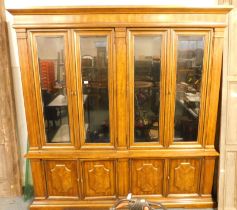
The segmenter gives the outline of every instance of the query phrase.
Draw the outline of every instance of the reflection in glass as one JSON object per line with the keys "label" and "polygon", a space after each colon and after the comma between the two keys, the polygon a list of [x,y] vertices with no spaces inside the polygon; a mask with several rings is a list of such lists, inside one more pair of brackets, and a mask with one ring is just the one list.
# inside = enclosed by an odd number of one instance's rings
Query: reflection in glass
{"label": "reflection in glass", "polygon": [[64,39],[62,36],[54,37],[50,37],[36,36],[37,45],[38,59],[40,75],[41,86],[41,90],[43,106],[44,119],[45,129],[48,143],[68,143],[70,140],[69,134],[68,113],[68,108],[66,88],[66,80],[64,58]]}
{"label": "reflection in glass", "polygon": [[85,127],[86,139],[86,143],[105,143],[109,142],[110,135],[109,118],[109,109],[108,86],[108,60],[107,37],[105,36],[94,36],[86,37],[80,37],[81,57],[82,83],[83,87],[84,113]]}
{"label": "reflection in glass", "polygon": [[179,36],[178,39],[177,62],[176,94],[175,115],[175,134],[174,141],[196,141],[198,132],[199,111],[200,105],[200,96],[201,84],[203,65],[204,41],[204,36]]}
{"label": "reflection in glass", "polygon": [[161,36],[135,36],[134,43],[134,89],[134,132],[135,142],[147,142],[158,141],[159,131],[159,117],[160,95],[160,72],[161,50]]}

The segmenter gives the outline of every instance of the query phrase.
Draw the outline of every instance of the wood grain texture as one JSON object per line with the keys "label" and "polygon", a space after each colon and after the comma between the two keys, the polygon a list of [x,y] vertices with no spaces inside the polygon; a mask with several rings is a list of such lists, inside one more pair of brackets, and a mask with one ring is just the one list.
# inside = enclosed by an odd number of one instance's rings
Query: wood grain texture
{"label": "wood grain texture", "polygon": [[78,197],[78,180],[77,169],[77,165],[76,161],[62,161],[56,160],[58,161],[46,161],[45,164],[45,168],[47,187],[48,197],[50,198],[63,196],[64,198],[71,197]]}
{"label": "wood grain texture", "polygon": [[117,178],[118,194],[117,192],[118,197],[123,196],[123,197],[128,195],[127,194],[130,192],[130,175],[129,171],[130,167],[130,163],[129,159],[118,159],[117,162]]}
{"label": "wood grain texture", "polygon": [[0,196],[4,197],[19,196],[21,193],[21,178],[19,166],[18,147],[16,127],[16,114],[14,97],[12,75],[10,64],[10,59],[7,26],[5,12],[4,1],[0,0],[0,53],[1,57],[0,62],[0,102],[1,106],[0,111],[0,151],[1,149],[0,157],[1,161],[0,168]]}
{"label": "wood grain texture", "polygon": [[213,49],[213,54],[215,57],[215,59],[212,59],[210,75],[209,73],[209,80],[207,88],[208,100],[206,104],[206,116],[204,132],[204,139],[206,147],[213,147],[215,139],[216,125],[217,115],[220,86],[221,72],[222,67],[223,45],[224,29],[220,28],[218,28],[214,30],[213,44],[212,51]]}
{"label": "wood grain texture", "polygon": [[116,52],[115,56],[116,62],[116,84],[115,88],[116,98],[116,109],[117,111],[116,115],[118,120],[117,121],[117,145],[118,149],[125,149],[127,148],[128,134],[128,129],[127,100],[127,52],[126,37],[127,35],[126,28],[118,28],[116,29],[115,30],[115,42]]}
{"label": "wood grain texture", "polygon": [[[170,13],[166,14],[159,14],[120,14],[119,16],[115,14],[96,14],[95,13],[93,17],[87,14],[75,15],[70,15],[66,16],[54,14],[55,15],[27,15],[23,16],[19,15],[15,16],[15,19],[18,24],[14,25],[15,28],[53,28],[51,27],[66,29],[64,28],[87,27],[91,28],[102,27],[203,27],[207,28],[214,27],[224,27],[227,25],[226,20],[226,14],[196,14],[192,15],[193,21],[189,23],[190,14],[184,13],[176,14],[175,17]],[[91,23],[89,27],[87,23]]]}
{"label": "wood grain texture", "polygon": [[160,160],[154,160],[151,159],[147,160],[132,160],[131,165],[131,182],[132,184],[131,191],[133,195],[160,195],[160,197],[163,193],[164,173],[164,161]]}
{"label": "wood grain texture", "polygon": [[34,187],[34,194],[37,200],[38,199],[45,199],[47,197],[47,193],[46,182],[44,166],[42,160],[38,159],[37,160],[33,159],[34,160],[30,159],[31,169],[33,173],[32,175]]}
{"label": "wood grain texture", "polygon": [[204,158],[204,163],[202,164],[201,187],[201,193],[203,196],[207,196],[211,197],[213,184],[214,175],[215,163],[216,159],[213,157],[208,157]]}
{"label": "wood grain texture", "polygon": [[[219,154],[214,147],[215,125],[219,91],[223,30],[227,23],[226,14],[231,7],[224,7],[204,9],[192,8],[160,8],[156,7],[134,8],[84,8],[58,8],[19,10],[10,10],[15,16],[15,26],[18,31],[19,52],[23,53],[20,58],[22,67],[23,83],[28,124],[32,138],[30,143],[31,147],[27,157],[37,162],[36,167],[40,167],[38,159],[42,159],[45,164],[45,170],[34,173],[35,180],[39,176],[42,182],[44,176],[47,184],[46,193],[47,199],[35,199],[30,209],[43,209],[86,208],[108,208],[118,198],[124,197],[129,191],[140,197],[163,202],[168,206],[177,207],[212,207],[216,203],[210,195],[213,182],[213,174],[215,159]],[[73,138],[71,145],[62,144],[48,145],[41,146],[43,142],[39,140],[44,128],[42,124],[42,113],[37,109],[42,109],[39,94],[40,84],[38,76],[33,74],[37,71],[37,53],[34,42],[35,34],[50,35],[64,35],[67,52],[67,73],[69,87],[74,93],[69,102],[71,107],[71,118],[70,127]],[[161,99],[160,114],[160,142],[155,144],[142,143],[138,145],[134,141],[133,133],[134,107],[133,103],[134,89],[133,39],[134,35],[153,35],[158,34],[163,37],[162,50]],[[84,129],[81,67],[80,54],[80,38],[82,36],[108,36],[109,76],[109,100],[111,135],[111,144],[100,143],[95,145],[86,143]],[[176,60],[177,38],[179,34],[192,35],[203,35],[205,40],[201,107],[198,140],[190,143],[173,143],[173,133],[176,75]],[[42,186],[36,186],[38,194],[43,196],[45,192]]]}
{"label": "wood grain texture", "polygon": [[[69,200],[71,201],[63,200],[43,200],[41,201],[34,201],[30,208],[30,210],[69,210],[90,209],[96,209],[107,210],[114,204],[115,200],[106,200],[102,201],[94,200],[79,201]],[[156,199],[160,202],[164,203],[166,207],[173,208],[171,207],[190,208],[200,208],[207,207],[212,208],[217,206],[212,204],[214,203],[213,202],[211,198],[203,198],[194,197],[190,198],[186,198],[185,200],[182,198],[177,198],[167,199],[165,200],[164,198]],[[151,197],[146,197],[150,200],[154,200],[155,199]]]}
{"label": "wood grain texture", "polygon": [[170,161],[169,172],[169,194],[194,194],[198,195],[199,191],[199,181],[201,169],[201,167],[200,169],[201,163],[199,159],[174,159]]}
{"label": "wood grain texture", "polygon": [[182,156],[189,157],[197,157],[208,156],[215,157],[219,156],[219,153],[214,149],[186,149],[188,148],[182,149],[152,149],[146,150],[144,149],[140,150],[134,149],[136,150],[116,150],[94,150],[90,151],[80,150],[62,150],[62,148],[58,148],[58,150],[47,150],[31,151],[27,154],[27,158],[35,159],[40,158],[51,159],[55,159],[59,158],[62,159],[85,158],[100,158],[98,159],[104,158],[106,153],[106,159],[117,158],[117,159],[126,158],[132,158],[145,157],[143,158],[154,157],[165,158],[165,157],[169,158],[182,157]]}
{"label": "wood grain texture", "polygon": [[22,86],[23,87],[24,103],[26,112],[27,128],[29,137],[30,147],[32,149],[37,149],[41,147],[40,134],[39,136],[40,132],[39,127],[37,123],[37,111],[33,109],[37,108],[36,107],[35,86],[33,82],[33,73],[31,68],[32,64],[29,54],[28,47],[27,34],[25,30],[24,30],[17,31],[18,50],[20,63],[21,74]]}
{"label": "wood grain texture", "polygon": [[116,178],[114,161],[86,161],[82,164],[83,166],[83,182],[85,197],[89,199],[89,197],[108,196],[114,196],[116,191],[116,187],[115,182]]}
{"label": "wood grain texture", "polygon": [[[150,14],[155,13],[171,13],[175,14],[180,13],[205,13],[212,13],[216,14],[221,13],[227,13],[232,7],[226,5],[224,6],[214,6],[207,8],[209,7],[193,7],[171,6],[166,6],[150,5],[148,6],[82,6],[78,7],[72,6],[62,7],[64,6],[58,7],[60,6],[54,7],[43,7],[31,8],[13,9],[9,9],[9,13],[10,11],[13,15],[22,14],[20,15],[33,14],[76,14],[87,13],[91,14],[96,13],[118,13],[116,14],[123,13],[127,13],[125,14],[134,13],[146,13]],[[223,1],[227,1],[229,0],[225,0]]]}

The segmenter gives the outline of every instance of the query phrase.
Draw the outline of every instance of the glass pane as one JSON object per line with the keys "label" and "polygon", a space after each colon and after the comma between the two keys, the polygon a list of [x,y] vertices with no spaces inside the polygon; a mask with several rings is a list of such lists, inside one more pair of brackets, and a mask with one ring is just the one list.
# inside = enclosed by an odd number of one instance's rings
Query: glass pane
{"label": "glass pane", "polygon": [[178,39],[177,62],[176,94],[175,115],[175,134],[174,141],[196,141],[198,133],[199,112],[200,102],[200,95],[203,64],[204,42],[204,36],[179,36]]}
{"label": "glass pane", "polygon": [[108,59],[107,36],[89,36],[87,37],[80,37],[81,57],[82,83],[83,87],[84,112],[86,143],[105,143],[109,142],[110,135],[109,116],[109,108],[108,85]]}
{"label": "glass pane", "polygon": [[66,88],[66,80],[64,60],[64,39],[62,36],[54,37],[45,37],[40,36],[36,37],[38,53],[39,73],[40,73],[41,89],[45,128],[47,140],[48,143],[68,143],[70,140],[69,134],[68,113],[68,108]]}
{"label": "glass pane", "polygon": [[135,142],[157,142],[159,134],[159,117],[160,95],[160,75],[161,53],[161,36],[135,36],[134,45],[134,89],[134,132]]}

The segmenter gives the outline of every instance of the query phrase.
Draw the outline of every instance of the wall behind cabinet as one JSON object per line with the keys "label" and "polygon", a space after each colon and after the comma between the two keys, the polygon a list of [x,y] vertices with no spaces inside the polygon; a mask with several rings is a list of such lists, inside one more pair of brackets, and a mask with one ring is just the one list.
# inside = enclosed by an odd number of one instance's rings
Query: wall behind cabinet
{"label": "wall behind cabinet", "polygon": [[61,6],[78,5],[76,6],[83,5],[183,5],[188,6],[186,5],[193,6],[199,6],[201,7],[217,5],[218,4],[218,0],[145,0],[147,1],[141,0],[112,0],[114,1],[108,0],[103,0],[99,1],[95,0],[80,1],[76,0],[65,0],[57,1],[53,0],[43,1],[21,0],[22,1],[13,0],[6,0],[6,8],[21,8],[35,6]]}

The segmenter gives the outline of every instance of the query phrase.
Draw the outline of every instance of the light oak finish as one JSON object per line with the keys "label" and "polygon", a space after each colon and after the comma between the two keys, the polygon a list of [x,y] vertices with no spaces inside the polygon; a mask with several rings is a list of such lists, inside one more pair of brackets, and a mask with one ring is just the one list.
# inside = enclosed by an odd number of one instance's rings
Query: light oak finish
{"label": "light oak finish", "polygon": [[[30,150],[26,156],[32,161],[34,183],[39,179],[39,184],[35,184],[36,197],[30,209],[55,209],[60,210],[74,208],[88,209],[93,208],[109,208],[116,199],[124,197],[130,192],[139,197],[144,197],[150,200],[163,202],[168,207],[213,207],[217,204],[212,197],[212,190],[215,162],[219,154],[214,147],[214,141],[218,103],[223,35],[223,29],[227,26],[226,15],[231,7],[197,8],[161,7],[151,6],[149,7],[114,7],[48,8],[9,10],[14,16],[15,20],[14,25],[17,31],[21,64],[22,78],[30,139]],[[45,139],[37,58],[37,51],[35,45],[35,38],[36,34],[44,36],[64,35],[66,58],[66,70],[68,93],[73,92],[69,97],[69,110],[71,143],[63,144],[46,143]],[[106,36],[108,41],[108,80],[110,127],[110,143],[86,143],[85,138],[80,49],[80,36]],[[134,39],[137,35],[147,36],[162,35],[161,56],[160,106],[159,131],[159,142],[147,143],[134,142]],[[205,36],[204,51],[204,57],[201,92],[201,104],[199,122],[198,139],[191,142],[173,143],[174,131],[174,113],[175,103],[177,35],[201,35]]]}
{"label": "light oak finish", "polygon": [[200,159],[171,159],[170,162],[169,172],[168,179],[169,185],[168,192],[168,196],[170,196],[173,194],[183,194],[182,196],[186,197],[187,196],[198,196],[199,192],[199,185],[198,185],[200,177],[201,172],[200,167],[201,164]]}
{"label": "light oak finish", "polygon": [[26,112],[26,117],[27,123],[28,133],[30,141],[30,150],[36,149],[36,150],[40,148],[41,146],[40,135],[36,134],[40,134],[39,127],[37,123],[34,123],[37,118],[37,111],[33,111],[34,107],[38,107],[36,105],[35,88],[33,81],[33,73],[31,69],[31,65],[32,65],[29,61],[29,53],[27,41],[27,37],[26,30],[19,30],[17,34],[18,47],[20,64],[21,70],[22,85],[23,89],[24,101],[25,109],[29,111]]}
{"label": "light oak finish", "polygon": [[115,48],[114,55],[116,63],[116,69],[115,73],[116,83],[115,90],[116,100],[116,104],[115,106],[117,111],[115,119],[116,120],[117,134],[116,138],[117,148],[120,149],[126,149],[128,146],[128,128],[127,95],[127,52],[127,46],[126,37],[127,35],[126,28],[115,28]]}
{"label": "light oak finish", "polygon": [[115,166],[115,162],[113,161],[101,161],[98,160],[94,161],[83,161],[82,165],[83,169],[83,175],[82,179],[83,185],[84,195],[85,199],[90,199],[94,197],[99,197],[97,198],[104,197],[108,198],[111,197],[115,197],[116,188],[115,179],[116,181]]}
{"label": "light oak finish", "polygon": [[151,195],[162,196],[163,192],[164,174],[164,160],[152,160],[148,159],[140,160],[133,159],[131,162],[131,184],[132,182],[131,190],[132,194],[136,196],[139,195]]}
{"label": "light oak finish", "polygon": [[210,75],[208,76],[212,78],[211,85],[210,83],[208,87],[209,95],[209,100],[206,108],[207,112],[206,119],[207,119],[206,124],[207,125],[204,129],[205,146],[211,148],[209,147],[213,147],[213,143],[215,139],[216,124],[218,107],[219,92],[220,84],[220,80],[222,64],[223,45],[224,29],[216,29],[214,30],[213,49],[213,54],[217,59],[216,61],[212,60],[212,63],[210,68],[211,70]]}
{"label": "light oak finish", "polygon": [[124,170],[118,170],[117,173],[117,181],[118,193],[118,197],[127,196],[127,192],[131,191],[129,190],[130,186],[129,182],[130,176],[129,169],[130,163],[128,159],[118,159],[117,164],[117,168],[121,169],[122,168]]}
{"label": "light oak finish", "polygon": [[205,157],[203,161],[204,162],[202,166],[202,172],[203,174],[201,182],[202,181],[200,192],[202,196],[208,196],[210,197],[211,195],[213,183],[213,179],[206,179],[205,177],[209,176],[209,174],[213,174],[214,176],[215,162],[215,158],[211,157]]}
{"label": "light oak finish", "polygon": [[[81,201],[80,203],[73,200],[68,201],[66,200],[62,201],[54,200],[49,200],[45,201],[34,201],[33,205],[31,205],[31,209],[36,210],[42,210],[40,209],[47,210],[75,210],[90,209],[90,210],[94,209],[107,210],[114,204],[114,200],[98,201],[89,200],[87,201]],[[166,206],[170,208],[176,206],[181,208],[185,207],[194,208],[201,208],[208,207],[212,208],[213,206],[211,199],[207,198],[189,198],[183,199],[176,198],[176,204],[172,203],[172,199],[167,198],[166,200],[158,199],[162,202],[166,201]],[[151,197],[146,197],[150,200],[156,201],[155,200],[155,199]],[[170,203],[167,202],[168,201],[170,201]],[[190,203],[195,203],[195,206],[194,204]]]}
{"label": "light oak finish", "polygon": [[208,149],[197,149],[189,148],[191,149],[186,148],[174,149],[164,149],[160,150],[156,149],[151,149],[145,150],[147,149],[137,150],[138,149],[132,150],[101,150],[103,149],[93,151],[83,150],[63,150],[63,149],[59,147],[57,151],[50,150],[46,150],[30,151],[26,156],[27,158],[34,159],[41,158],[52,159],[59,158],[66,159],[79,158],[96,157],[101,158],[105,157],[105,153],[107,159],[114,158],[121,158],[154,157],[159,157],[163,158],[168,157],[179,157],[184,155],[184,153],[186,157],[193,157],[195,152],[195,157],[209,156],[213,157],[217,157],[219,154],[216,150],[212,148]]}
{"label": "light oak finish", "polygon": [[31,165],[31,170],[35,172],[32,175],[34,186],[34,194],[37,199],[46,199],[47,194],[47,190],[46,186],[45,177],[46,176],[45,173],[43,161],[39,159],[35,159],[30,161]]}
{"label": "light oak finish", "polygon": [[69,160],[65,161],[58,160],[54,161],[53,160],[49,161],[45,161],[45,166],[46,178],[48,199],[61,197],[65,198],[69,198],[73,197],[77,198],[78,196],[78,187],[77,183],[78,179],[77,170],[77,161],[73,161]]}
{"label": "light oak finish", "polygon": [[19,196],[21,193],[21,176],[19,167],[18,146],[17,137],[16,118],[16,114],[14,98],[12,75],[10,61],[9,42],[8,37],[7,24],[5,14],[5,10],[4,1],[0,0],[0,53],[1,57],[0,62],[0,102],[1,106],[0,111],[0,197],[8,197]]}
{"label": "light oak finish", "polygon": [[[191,27],[222,27],[226,25],[226,13],[233,7],[229,6],[220,6],[208,8],[200,7],[193,8],[191,7],[172,7],[150,6],[145,7],[143,6],[127,7],[82,7],[78,8],[74,7],[63,8],[65,7],[38,8],[18,9],[9,9],[9,12],[13,14],[16,22],[15,27],[20,28],[41,28],[43,24],[47,28],[58,27],[62,28],[83,27],[123,27],[128,26],[132,27],[137,26],[164,27],[170,26],[171,27],[184,27],[182,26]],[[190,19],[190,14],[192,14],[192,21],[186,21]],[[55,23],[54,19],[57,19],[57,23]]]}

